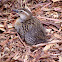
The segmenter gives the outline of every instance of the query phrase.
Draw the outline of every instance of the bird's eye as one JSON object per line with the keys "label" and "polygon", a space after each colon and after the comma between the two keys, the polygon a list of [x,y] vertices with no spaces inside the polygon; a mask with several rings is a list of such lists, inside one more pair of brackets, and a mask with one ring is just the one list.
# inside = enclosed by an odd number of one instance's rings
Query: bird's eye
{"label": "bird's eye", "polygon": [[21,11],[19,12],[24,12],[22,11]]}

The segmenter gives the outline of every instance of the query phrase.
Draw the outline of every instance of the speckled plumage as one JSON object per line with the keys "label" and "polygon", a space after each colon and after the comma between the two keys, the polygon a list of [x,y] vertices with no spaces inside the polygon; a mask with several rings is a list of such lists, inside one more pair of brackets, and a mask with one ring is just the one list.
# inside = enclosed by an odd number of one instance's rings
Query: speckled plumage
{"label": "speckled plumage", "polygon": [[[31,13],[27,11],[27,12],[29,15],[27,15],[25,14],[27,13],[24,14],[24,12],[22,12],[22,14],[23,14],[26,15],[26,16],[27,19],[21,19],[21,17],[17,19],[15,24],[15,28],[19,34],[23,41],[24,40],[25,40],[27,44],[33,45],[41,43],[46,41],[46,34],[45,30],[40,21],[41,20],[36,19],[38,18],[33,17]],[[26,11],[27,9],[24,10],[23,8],[22,10]],[[20,14],[21,14],[21,13],[18,13]],[[23,15],[21,15],[21,16],[22,16]],[[28,17],[29,17],[30,18],[28,18]]]}

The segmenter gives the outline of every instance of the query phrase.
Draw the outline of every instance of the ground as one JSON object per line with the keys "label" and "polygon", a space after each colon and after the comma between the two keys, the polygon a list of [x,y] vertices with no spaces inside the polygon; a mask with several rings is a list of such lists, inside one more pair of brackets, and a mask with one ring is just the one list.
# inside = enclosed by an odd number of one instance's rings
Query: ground
{"label": "ground", "polygon": [[[23,3],[21,2],[22,0],[0,0],[0,62],[62,62],[62,1],[60,0],[25,0],[27,1],[23,0]],[[31,13],[32,11],[33,16],[37,17],[42,23],[44,27],[45,27],[47,32],[48,42],[35,45],[31,46],[28,45],[24,42],[22,40],[16,31],[14,27],[15,22],[19,15],[12,11],[14,9],[20,9],[21,7],[21,3],[22,5],[22,7],[27,7],[25,8],[30,9]]]}

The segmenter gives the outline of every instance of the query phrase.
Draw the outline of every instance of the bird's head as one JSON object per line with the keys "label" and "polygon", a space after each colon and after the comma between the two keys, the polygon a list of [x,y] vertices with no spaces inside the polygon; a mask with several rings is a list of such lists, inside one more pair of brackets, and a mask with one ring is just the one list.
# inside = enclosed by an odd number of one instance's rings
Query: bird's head
{"label": "bird's head", "polygon": [[18,10],[12,10],[18,13],[20,17],[22,23],[23,22],[24,22],[30,19],[31,19],[32,15],[32,14],[28,9],[22,8]]}

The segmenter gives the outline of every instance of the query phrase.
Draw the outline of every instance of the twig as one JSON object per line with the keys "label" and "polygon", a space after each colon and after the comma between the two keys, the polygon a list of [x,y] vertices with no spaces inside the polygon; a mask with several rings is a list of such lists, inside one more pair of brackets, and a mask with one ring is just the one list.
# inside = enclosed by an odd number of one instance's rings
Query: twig
{"label": "twig", "polygon": [[22,4],[23,4],[22,0],[21,1],[21,7],[22,9]]}
{"label": "twig", "polygon": [[21,42],[24,46],[25,48],[26,46],[27,45],[23,42],[18,33],[17,34]]}
{"label": "twig", "polygon": [[27,0],[26,2],[21,5],[24,5],[31,1],[32,0]]}
{"label": "twig", "polygon": [[5,41],[0,43],[0,45],[4,46],[8,41],[9,43],[9,38],[11,37],[8,37]]}
{"label": "twig", "polygon": [[8,27],[6,22],[4,22],[4,26],[6,30],[6,33],[8,31]]}
{"label": "twig", "polygon": [[57,40],[53,40],[52,42],[47,43],[43,43],[35,45],[32,46],[34,47],[38,48],[36,47],[40,47],[50,44],[61,43],[62,43],[62,41]]}
{"label": "twig", "polygon": [[52,18],[42,17],[40,16],[37,18],[41,18],[51,20],[59,22],[62,22],[62,20],[60,19],[56,19]]}
{"label": "twig", "polygon": [[17,32],[3,32],[3,34],[17,34]]}
{"label": "twig", "polygon": [[47,4],[40,9],[42,9],[50,5],[52,2],[51,2]]}
{"label": "twig", "polygon": [[[52,25],[56,27],[58,29],[60,29],[60,26],[52,22],[47,22],[39,20],[43,23],[42,24],[48,25]],[[40,19],[42,18],[50,20],[53,18],[41,17],[41,16],[36,18]],[[55,21],[57,20],[55,19],[54,19]],[[58,21],[60,21],[59,18]]]}

